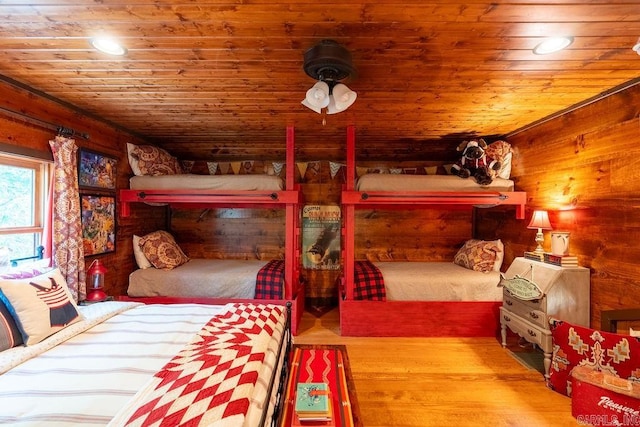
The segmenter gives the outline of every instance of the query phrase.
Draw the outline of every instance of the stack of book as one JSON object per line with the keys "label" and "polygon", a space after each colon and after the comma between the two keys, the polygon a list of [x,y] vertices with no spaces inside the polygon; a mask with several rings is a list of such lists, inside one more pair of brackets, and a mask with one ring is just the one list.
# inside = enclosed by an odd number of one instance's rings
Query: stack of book
{"label": "stack of book", "polygon": [[324,383],[298,383],[296,390],[295,409],[294,413],[293,426],[333,426],[333,411],[328,384]]}
{"label": "stack of book", "polygon": [[524,257],[527,259],[543,262],[544,261],[543,254],[539,252],[527,251],[524,252]]}
{"label": "stack of book", "polygon": [[578,266],[578,260],[576,256],[564,255],[557,255],[545,252],[543,255],[543,259],[545,263],[561,266],[568,267],[566,266],[573,267]]}

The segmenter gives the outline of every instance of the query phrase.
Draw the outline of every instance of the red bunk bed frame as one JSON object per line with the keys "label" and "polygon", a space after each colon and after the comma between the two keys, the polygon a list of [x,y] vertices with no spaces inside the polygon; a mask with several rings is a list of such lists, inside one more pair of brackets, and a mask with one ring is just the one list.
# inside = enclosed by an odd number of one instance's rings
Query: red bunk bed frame
{"label": "red bunk bed frame", "polygon": [[523,219],[525,214],[526,192],[520,192],[389,192],[373,191],[363,192],[355,190],[356,169],[355,146],[355,126],[348,126],[347,134],[346,185],[342,194],[344,247],[344,274],[340,280],[340,320],[341,336],[386,336],[401,337],[424,336],[497,336],[499,328],[498,315],[501,302],[443,301],[371,301],[354,299],[355,223],[355,210],[382,207],[386,209],[401,209],[430,207],[437,208],[472,208],[476,205],[515,205],[517,219]]}
{"label": "red bunk bed frame", "polygon": [[136,301],[147,303],[183,303],[224,304],[232,302],[254,302],[278,304],[284,305],[291,302],[292,334],[297,335],[298,327],[304,308],[304,287],[300,277],[300,238],[299,207],[302,202],[302,194],[295,182],[295,148],[294,127],[286,127],[286,167],[285,190],[271,192],[267,191],[230,191],[208,190],[139,190],[123,189],[119,191],[120,215],[124,217],[130,216],[130,204],[139,202],[154,203],[166,203],[179,208],[285,208],[285,279],[283,300],[256,300],[217,298],[196,298],[164,296],[135,298],[121,295],[118,300]]}

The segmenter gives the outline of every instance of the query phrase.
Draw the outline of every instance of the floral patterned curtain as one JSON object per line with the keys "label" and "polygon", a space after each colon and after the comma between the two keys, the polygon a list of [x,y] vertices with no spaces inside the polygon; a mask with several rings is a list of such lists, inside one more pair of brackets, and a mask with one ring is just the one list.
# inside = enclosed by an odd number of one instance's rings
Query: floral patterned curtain
{"label": "floral patterned curtain", "polygon": [[86,280],[84,254],[82,243],[82,232],[81,215],[77,168],[77,147],[73,139],[62,136],[56,136],[54,140],[49,141],[54,156],[53,193],[53,255],[54,263],[61,271],[67,282],[69,288],[76,301],[83,301],[86,297]]}

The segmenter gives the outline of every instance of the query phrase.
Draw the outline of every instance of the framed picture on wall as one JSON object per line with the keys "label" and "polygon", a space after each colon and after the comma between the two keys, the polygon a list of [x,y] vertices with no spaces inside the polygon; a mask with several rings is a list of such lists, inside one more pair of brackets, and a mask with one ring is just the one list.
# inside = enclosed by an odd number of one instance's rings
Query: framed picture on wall
{"label": "framed picture on wall", "polygon": [[116,190],[116,159],[94,151],[83,149],[79,149],[78,160],[78,179],[80,188],[110,190]]}
{"label": "framed picture on wall", "polygon": [[82,236],[84,252],[85,256],[96,255],[115,251],[116,223],[115,209],[116,201],[115,196],[109,195],[87,194],[81,194],[81,210]]}

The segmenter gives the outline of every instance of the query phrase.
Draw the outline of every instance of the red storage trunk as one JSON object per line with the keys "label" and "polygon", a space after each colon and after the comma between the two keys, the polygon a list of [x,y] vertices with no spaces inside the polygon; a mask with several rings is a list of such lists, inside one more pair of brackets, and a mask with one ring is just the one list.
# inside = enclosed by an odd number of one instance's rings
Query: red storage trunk
{"label": "red storage trunk", "polygon": [[584,366],[577,366],[572,371],[572,414],[581,425],[608,426],[640,426],[640,383],[633,382],[604,372],[599,372]]}

